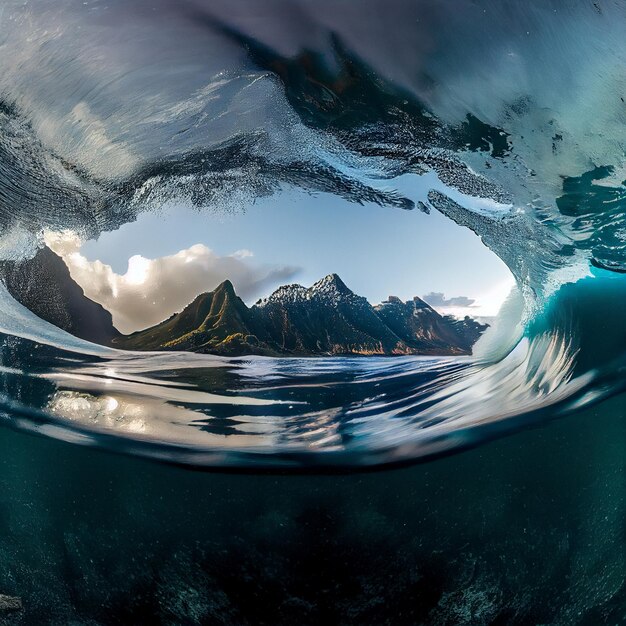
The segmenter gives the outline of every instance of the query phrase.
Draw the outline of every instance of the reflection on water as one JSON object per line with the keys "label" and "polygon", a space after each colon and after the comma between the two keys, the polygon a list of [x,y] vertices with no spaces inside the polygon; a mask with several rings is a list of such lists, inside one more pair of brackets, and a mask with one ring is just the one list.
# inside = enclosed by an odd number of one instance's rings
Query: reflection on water
{"label": "reflection on water", "polygon": [[[56,354],[57,366],[36,376],[51,387],[38,406],[50,419],[20,426],[67,440],[98,445],[160,459],[195,465],[251,465],[259,467],[309,467],[384,464],[413,460],[461,447],[516,423],[514,417],[529,421],[533,413],[577,398],[579,405],[589,402],[579,396],[591,381],[589,375],[572,377],[573,351],[563,339],[546,335],[525,340],[496,365],[467,357],[341,357],[298,359],[252,357],[227,359],[205,355],[115,352],[99,360],[64,363],[62,354]],[[36,394],[27,395],[30,376],[21,372],[11,375],[25,405],[35,406]],[[23,351],[29,360],[36,347],[25,342],[12,352],[13,359]]]}

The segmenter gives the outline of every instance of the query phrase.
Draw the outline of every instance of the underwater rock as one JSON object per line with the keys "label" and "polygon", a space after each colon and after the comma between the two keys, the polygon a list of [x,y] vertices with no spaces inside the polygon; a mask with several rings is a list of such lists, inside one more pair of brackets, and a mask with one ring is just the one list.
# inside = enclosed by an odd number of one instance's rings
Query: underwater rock
{"label": "underwater rock", "polygon": [[19,597],[0,594],[0,614],[4,613],[17,611],[22,610],[23,607],[21,598]]}

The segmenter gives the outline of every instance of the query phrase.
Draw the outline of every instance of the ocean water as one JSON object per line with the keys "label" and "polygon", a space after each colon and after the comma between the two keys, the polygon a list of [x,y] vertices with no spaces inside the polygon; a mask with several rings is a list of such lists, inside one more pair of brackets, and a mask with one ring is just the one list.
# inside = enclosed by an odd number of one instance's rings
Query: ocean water
{"label": "ocean water", "polygon": [[9,431],[2,436],[0,508],[0,584],[4,592],[22,596],[25,610],[6,623],[39,624],[348,624],[618,624],[624,622],[626,558],[624,553],[625,405],[622,396],[593,409],[450,456],[402,469],[354,474],[215,473],[197,472]]}
{"label": "ocean water", "polygon": [[[508,266],[517,284],[494,326],[477,345],[472,357],[280,359],[118,351],[79,340],[33,316],[0,286],[0,592],[23,597],[24,611],[0,618],[23,624],[614,624],[626,621],[624,550],[624,384],[626,380],[626,164],[626,7],[619,1],[365,1],[361,3],[279,0],[262,7],[253,1],[6,0],[0,8],[0,258],[12,260],[33,256],[46,231],[72,230],[89,240],[174,201],[203,211],[231,211],[289,188],[397,210],[436,211],[472,232]],[[421,181],[419,195],[407,192],[406,180]]]}

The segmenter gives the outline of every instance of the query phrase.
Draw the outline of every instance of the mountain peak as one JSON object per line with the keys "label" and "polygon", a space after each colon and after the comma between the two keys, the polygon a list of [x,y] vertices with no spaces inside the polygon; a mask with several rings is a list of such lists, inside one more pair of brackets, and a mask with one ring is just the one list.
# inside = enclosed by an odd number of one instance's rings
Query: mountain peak
{"label": "mountain peak", "polygon": [[226,280],[219,284],[211,291],[202,292],[195,298],[191,304],[198,306],[204,305],[206,303],[209,307],[215,296],[221,296],[236,297],[236,293],[230,280]]}
{"label": "mountain peak", "polygon": [[222,292],[226,292],[230,294],[235,295],[235,290],[233,285],[231,281],[227,279],[221,283],[214,289],[214,293]]}
{"label": "mountain peak", "polygon": [[331,273],[315,283],[314,283],[310,289],[315,292],[333,290],[340,293],[351,294],[353,293],[336,273]]}

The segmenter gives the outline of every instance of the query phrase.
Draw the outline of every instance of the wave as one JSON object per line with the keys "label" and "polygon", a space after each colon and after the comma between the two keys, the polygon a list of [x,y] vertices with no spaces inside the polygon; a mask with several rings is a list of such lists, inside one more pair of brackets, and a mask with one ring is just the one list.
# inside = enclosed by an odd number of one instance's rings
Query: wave
{"label": "wave", "polygon": [[72,229],[92,239],[174,199],[206,210],[239,208],[252,199],[276,194],[287,187],[332,194],[356,203],[374,202],[391,210],[438,211],[476,235],[509,266],[517,285],[497,324],[481,340],[472,358],[343,358],[321,359],[228,358],[191,354],[122,352],[83,342],[33,316],[0,288],[2,414],[5,425],[65,440],[197,467],[308,469],[369,467],[411,462],[474,445],[499,434],[568,413],[623,390],[626,345],[622,312],[614,304],[624,298],[626,263],[626,108],[623,97],[626,9],[618,3],[539,1],[517,5],[474,2],[390,2],[383,13],[373,0],[358,8],[303,1],[275,2],[260,13],[252,2],[150,2],[109,2],[106,7],[68,0],[40,3],[37,9],[9,0],[0,16],[0,254],[5,260],[34,255],[45,229]]}

